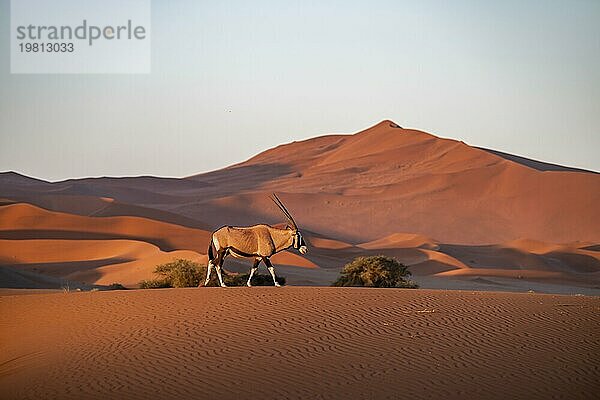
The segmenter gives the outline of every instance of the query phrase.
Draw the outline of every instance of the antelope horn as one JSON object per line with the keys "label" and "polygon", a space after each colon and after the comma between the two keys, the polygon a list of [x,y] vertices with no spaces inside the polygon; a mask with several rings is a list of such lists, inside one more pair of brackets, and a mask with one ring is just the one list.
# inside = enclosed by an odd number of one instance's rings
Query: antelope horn
{"label": "antelope horn", "polygon": [[284,214],[288,220],[292,225],[294,229],[297,229],[297,226],[293,218],[287,209],[283,204],[282,202],[274,192],[271,197],[272,201],[277,205]]}

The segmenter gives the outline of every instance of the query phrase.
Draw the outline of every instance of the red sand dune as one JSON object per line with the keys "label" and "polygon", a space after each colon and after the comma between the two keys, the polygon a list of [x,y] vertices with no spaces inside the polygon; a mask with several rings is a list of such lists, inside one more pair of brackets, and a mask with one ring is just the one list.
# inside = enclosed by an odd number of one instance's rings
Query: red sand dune
{"label": "red sand dune", "polygon": [[406,233],[395,233],[385,237],[369,242],[357,245],[362,248],[369,249],[399,248],[424,248],[436,250],[438,247],[434,240],[423,235]]}
{"label": "red sand dune", "polygon": [[28,234],[36,238],[59,239],[89,239],[106,237],[111,238],[127,238],[147,241],[155,244],[165,250],[182,249],[197,250],[201,249],[205,250],[208,240],[209,232],[137,217],[115,217],[93,218],[54,212],[46,210],[27,204],[13,204],[0,207],[0,229],[3,238],[9,238],[13,236],[17,238],[27,238]]}
{"label": "red sand dune", "polygon": [[[200,254],[205,252],[209,231],[223,225],[244,225],[281,222],[281,214],[268,199],[269,192],[278,192],[306,234],[312,250],[303,258],[292,252],[275,257],[277,263],[315,269],[318,265],[323,271],[302,272],[314,283],[328,284],[332,275],[324,270],[337,270],[357,255],[388,254],[408,264],[416,276],[499,277],[573,283],[599,287],[600,199],[600,174],[543,163],[469,145],[416,130],[401,128],[387,120],[377,125],[353,135],[330,135],[279,146],[261,153],[247,161],[221,170],[181,179],[148,177],[79,179],[50,183],[12,173],[0,173],[0,196],[5,204],[12,202],[36,204],[45,208],[63,212],[58,214],[23,204],[6,205],[0,208],[0,233],[4,239],[87,240],[123,239],[150,243],[160,247],[154,251],[190,250]],[[230,262],[235,271],[248,266]],[[305,281],[301,274],[291,280]]]}
{"label": "red sand dune", "polygon": [[598,361],[600,350],[600,300],[596,297],[479,292],[381,289],[288,287],[284,288],[203,288],[94,292],[0,297],[0,391],[3,399],[106,399],[110,398],[211,399],[439,399],[547,399],[551,398],[592,399],[600,392]]}
{"label": "red sand dune", "polygon": [[[136,217],[88,217],[48,211],[28,204],[10,204],[0,207],[0,266],[7,266],[18,274],[6,273],[2,278],[2,287],[16,287],[22,272],[89,284],[106,285],[117,282],[130,287],[136,286],[139,281],[153,278],[153,271],[156,265],[180,258],[206,263],[206,254],[210,232]],[[273,263],[308,268],[318,268],[315,264],[299,255],[285,251],[273,257]],[[32,287],[48,287],[48,282],[43,281]],[[234,261],[238,269],[248,270]],[[49,287],[57,287],[57,281]],[[232,264],[229,258],[226,267]]]}
{"label": "red sand dune", "polygon": [[[244,163],[228,168],[222,172],[252,171],[252,167],[270,165],[282,175],[265,181],[260,187],[259,199],[244,197],[243,201],[252,205],[254,209],[268,209],[263,193],[272,190],[285,192],[285,201],[307,229],[345,240],[371,241],[396,232],[418,233],[446,243],[477,244],[503,242],[525,237],[542,241],[559,243],[583,240],[596,243],[600,241],[600,207],[600,175],[591,172],[559,171],[543,172],[454,140],[442,139],[420,131],[390,127],[389,120],[354,135],[334,135],[283,145],[260,154]],[[201,182],[204,174],[192,178]],[[229,204],[238,204],[232,198]]]}
{"label": "red sand dune", "polygon": [[187,250],[181,250],[166,252],[149,243],[139,241],[114,239],[102,240],[71,240],[49,239],[40,240],[33,239],[29,240],[0,240],[0,264],[9,265],[13,270],[30,272],[61,279],[65,281],[80,282],[84,284],[105,285],[118,282],[128,287],[134,287],[142,280],[152,278],[156,265],[168,262],[178,258],[183,258],[198,262],[206,263],[206,257],[196,252]]}
{"label": "red sand dune", "polygon": [[377,125],[353,135],[330,135],[279,146],[258,155],[245,162],[220,170],[183,179],[154,178],[150,177],[78,179],[51,184],[44,182],[33,184],[24,176],[22,185],[14,174],[4,183],[2,197],[26,200],[27,194],[37,198],[43,193],[57,195],[92,195],[112,198],[119,202],[158,209],[217,227],[224,224],[243,224],[281,221],[281,216],[265,195],[277,190],[304,228],[344,242],[365,243],[398,232],[414,233],[434,238],[442,243],[473,244],[501,243],[520,238],[527,238],[552,243],[563,243],[577,241],[600,242],[600,207],[600,174],[566,168],[542,170],[543,163],[530,163],[467,145],[459,141],[444,139],[416,130],[399,128],[388,120]]}
{"label": "red sand dune", "polygon": [[[205,253],[209,232],[136,217],[88,217],[48,211],[28,204],[11,204],[0,207],[0,265],[9,266],[10,270],[4,272],[2,286],[17,287],[59,287],[60,282],[73,281],[89,284],[105,285],[116,282],[135,287],[140,280],[152,278],[155,265],[179,258],[185,258],[205,262],[207,258],[199,253]],[[40,280],[38,275],[60,279],[51,282]],[[23,283],[23,273],[36,275],[28,275]]]}

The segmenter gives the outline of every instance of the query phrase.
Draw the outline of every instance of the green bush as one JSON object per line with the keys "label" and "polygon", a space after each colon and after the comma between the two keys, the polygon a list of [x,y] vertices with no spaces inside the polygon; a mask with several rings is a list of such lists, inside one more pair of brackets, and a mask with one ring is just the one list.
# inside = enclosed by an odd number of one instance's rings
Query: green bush
{"label": "green bush", "polygon": [[169,263],[158,265],[154,272],[162,277],[165,281],[169,283],[169,286],[177,288],[197,286],[202,278],[202,268],[199,264],[189,260],[182,259],[178,259]]}
{"label": "green bush", "polygon": [[419,287],[415,283],[407,279],[411,274],[407,267],[391,257],[380,255],[381,256],[358,257],[351,262],[345,265],[338,280],[332,286],[356,286],[379,287],[414,288]]}
{"label": "green bush", "polygon": [[127,290],[127,288],[122,285],[123,284],[117,283],[112,283],[106,288],[109,290]]}
{"label": "green bush", "polygon": [[154,273],[160,276],[160,278],[151,280],[144,280],[139,283],[140,288],[145,289],[175,287],[177,288],[197,286],[202,278],[203,274],[203,269],[206,272],[205,268],[199,264],[189,260],[181,259],[176,259],[174,261],[156,266]]}
{"label": "green bush", "polygon": [[165,288],[172,287],[168,281],[161,279],[155,279],[153,280],[144,280],[140,281],[139,286],[142,289],[148,289]]}

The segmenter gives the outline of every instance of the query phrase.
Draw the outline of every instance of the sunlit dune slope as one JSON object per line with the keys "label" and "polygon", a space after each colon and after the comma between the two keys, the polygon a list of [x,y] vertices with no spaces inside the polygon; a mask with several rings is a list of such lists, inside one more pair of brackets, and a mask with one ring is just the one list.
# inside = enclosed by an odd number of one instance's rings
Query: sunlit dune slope
{"label": "sunlit dune slope", "polygon": [[22,239],[30,238],[45,239],[113,239],[117,238],[141,240],[152,243],[164,250],[183,249],[196,250],[205,250],[208,240],[209,232],[137,217],[122,216],[118,217],[86,217],[49,211],[27,204],[13,204],[0,207],[0,237],[7,239],[15,238]]}

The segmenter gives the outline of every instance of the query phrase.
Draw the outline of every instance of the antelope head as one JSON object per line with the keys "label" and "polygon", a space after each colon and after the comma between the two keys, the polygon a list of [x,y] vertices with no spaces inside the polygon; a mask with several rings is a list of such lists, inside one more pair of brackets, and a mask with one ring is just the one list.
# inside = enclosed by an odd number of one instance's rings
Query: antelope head
{"label": "antelope head", "polygon": [[288,225],[286,229],[288,229],[293,236],[292,246],[302,254],[307,254],[308,249],[300,231],[299,230],[293,218],[287,209],[280,200],[274,192],[271,198],[273,201],[283,213],[288,221]]}

